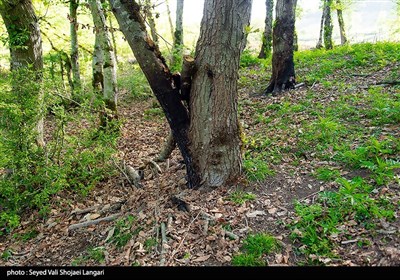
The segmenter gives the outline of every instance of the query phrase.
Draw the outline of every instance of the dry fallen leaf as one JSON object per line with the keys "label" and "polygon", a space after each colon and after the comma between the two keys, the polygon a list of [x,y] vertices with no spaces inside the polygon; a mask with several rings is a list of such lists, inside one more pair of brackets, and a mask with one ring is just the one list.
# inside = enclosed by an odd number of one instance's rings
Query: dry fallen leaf
{"label": "dry fallen leaf", "polygon": [[267,214],[263,211],[256,210],[258,211],[251,212],[246,214],[247,217],[252,218],[263,215]]}
{"label": "dry fallen leaf", "polygon": [[207,260],[211,257],[210,253],[209,255],[205,255],[197,258],[192,261],[194,262],[202,262]]}

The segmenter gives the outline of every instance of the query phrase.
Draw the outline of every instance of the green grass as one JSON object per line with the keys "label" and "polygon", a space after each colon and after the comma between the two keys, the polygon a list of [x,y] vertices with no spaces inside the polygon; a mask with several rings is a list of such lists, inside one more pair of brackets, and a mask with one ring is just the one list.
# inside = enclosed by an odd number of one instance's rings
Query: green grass
{"label": "green grass", "polygon": [[242,252],[233,256],[232,261],[232,265],[237,266],[265,266],[266,264],[263,258],[267,255],[273,252],[276,252],[280,250],[280,246],[276,239],[272,236],[266,233],[256,233],[248,236],[243,242],[241,249]]}
{"label": "green grass", "polygon": [[228,198],[228,199],[236,204],[241,205],[245,203],[247,201],[251,201],[256,199],[256,195],[252,193],[251,193],[238,190],[231,193],[230,194]]}

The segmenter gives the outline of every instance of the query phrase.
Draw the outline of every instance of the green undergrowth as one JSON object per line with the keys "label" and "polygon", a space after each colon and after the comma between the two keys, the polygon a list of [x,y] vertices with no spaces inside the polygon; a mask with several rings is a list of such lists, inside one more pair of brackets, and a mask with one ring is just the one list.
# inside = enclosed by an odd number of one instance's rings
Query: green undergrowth
{"label": "green undergrowth", "polygon": [[[288,226],[295,246],[295,252],[305,258],[305,264],[323,264],[324,257],[339,261],[340,255],[336,252],[340,242],[357,238],[359,246],[368,248],[379,220],[393,221],[399,206],[391,197],[381,193],[380,189],[400,183],[400,140],[399,136],[400,98],[400,86],[385,86],[370,84],[362,87],[348,82],[349,75],[356,74],[368,76],[387,67],[380,78],[384,80],[396,80],[400,78],[397,63],[400,59],[400,43],[367,43],[338,47],[333,50],[312,50],[295,53],[296,72],[298,76],[298,82],[305,82],[309,87],[282,95],[279,99],[244,99],[239,106],[241,112],[251,113],[251,118],[246,118],[244,138],[244,169],[249,181],[263,181],[278,173],[281,165],[292,174],[304,164],[313,163],[314,170],[308,174],[323,182],[334,184],[338,188],[319,193],[314,201],[300,201],[295,204],[296,215]],[[255,256],[243,255],[241,261],[248,264],[257,263]],[[253,68],[241,70],[246,77],[254,77]],[[353,236],[356,229],[365,233],[361,236]],[[240,78],[244,86],[251,84],[244,78]],[[322,87],[310,87],[315,83],[319,83]],[[264,63],[257,66],[267,69]],[[264,76],[267,81],[269,72]]]}
{"label": "green undergrowth", "polygon": [[268,254],[279,251],[281,247],[276,238],[267,233],[259,233],[255,234],[251,234],[247,236],[243,243],[241,247],[241,252],[233,256],[232,261],[232,265],[237,266],[263,266],[267,265],[265,258]]}

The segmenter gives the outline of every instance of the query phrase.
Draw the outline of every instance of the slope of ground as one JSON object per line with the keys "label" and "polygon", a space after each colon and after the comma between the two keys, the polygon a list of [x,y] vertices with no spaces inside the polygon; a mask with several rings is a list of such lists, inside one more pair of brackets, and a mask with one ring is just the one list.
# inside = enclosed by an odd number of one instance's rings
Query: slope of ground
{"label": "slope of ground", "polygon": [[[130,186],[124,175],[114,176],[101,183],[84,198],[66,191],[54,197],[50,214],[46,220],[37,220],[37,213],[27,214],[18,230],[0,240],[0,264],[8,266],[40,265],[197,266],[230,266],[242,252],[242,245],[248,236],[255,233],[268,233],[278,240],[279,250],[260,256],[266,265],[293,266],[313,264],[333,266],[400,266],[400,225],[398,220],[400,179],[398,163],[400,159],[400,88],[390,82],[400,80],[400,65],[395,55],[389,58],[377,48],[369,58],[349,48],[333,53],[328,52],[310,55],[305,59],[299,55],[296,62],[299,87],[275,97],[260,95],[267,82],[270,66],[261,67],[260,63],[241,69],[240,88],[240,116],[245,135],[244,174],[236,185],[223,187],[212,192],[192,191],[185,188],[185,170],[177,149],[167,162],[159,164],[160,172],[147,162],[157,155],[168,133],[168,128],[153,98],[132,99],[129,92],[121,91],[119,111],[123,120],[122,136],[119,142],[119,157],[135,168],[146,166],[141,189]],[[326,226],[324,218],[330,215],[329,208],[335,196],[347,184],[337,178],[349,179],[349,185],[356,184],[358,178],[371,188],[365,197],[363,192],[346,193],[343,197],[351,203],[341,205],[342,209],[367,202],[365,216],[374,207],[380,211],[392,211],[386,216],[357,217],[359,207],[330,222],[334,225]],[[115,220],[68,231],[69,226],[85,221],[116,215],[120,215]],[[379,152],[364,158],[357,153],[360,147],[371,147],[374,142]],[[308,237],[307,227],[301,226],[308,217],[320,221],[316,226],[310,222],[309,229],[315,228],[315,241]],[[321,214],[306,212],[298,203],[312,209],[312,205],[321,205]],[[187,203],[190,209],[185,212],[177,197]],[[331,195],[330,199],[321,200],[322,195]]]}

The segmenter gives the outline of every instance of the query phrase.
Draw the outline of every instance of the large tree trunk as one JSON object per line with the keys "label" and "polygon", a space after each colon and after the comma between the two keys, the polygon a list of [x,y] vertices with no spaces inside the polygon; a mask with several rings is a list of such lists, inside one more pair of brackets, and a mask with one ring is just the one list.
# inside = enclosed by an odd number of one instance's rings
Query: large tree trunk
{"label": "large tree trunk", "polygon": [[245,27],[249,25],[251,12],[252,0],[234,0],[230,1],[206,0],[204,6],[203,18],[201,24],[200,36],[196,48],[196,58],[195,63],[197,71],[193,78],[190,96],[190,109],[191,123],[189,132],[190,142],[190,148],[193,156],[194,164],[200,174],[202,184],[206,187],[218,187],[233,181],[241,174],[241,143],[237,112],[238,103],[237,90],[238,71],[241,54],[246,44]]}
{"label": "large tree trunk", "polygon": [[101,46],[100,32],[95,32],[95,40],[93,56],[92,65],[92,70],[93,76],[92,81],[92,85],[95,92],[102,93],[103,91],[104,86],[103,81],[103,67],[104,61],[103,54]]}
{"label": "large tree trunk", "polygon": [[275,95],[283,90],[295,88],[295,74],[293,57],[295,22],[295,12],[297,0],[278,0],[276,6],[276,20],[273,32],[273,46],[272,69],[272,76],[269,84],[265,92]]}
{"label": "large tree trunk", "polygon": [[326,0],[326,12],[324,24],[324,40],[325,48],[328,50],[333,48],[332,33],[333,35],[333,26],[331,16],[331,14],[332,0]]}
{"label": "large tree trunk", "polygon": [[172,69],[180,67],[180,66],[182,62],[183,42],[183,16],[184,0],[177,0],[176,19],[176,23],[174,35],[173,53],[172,57],[171,66]]}
{"label": "large tree trunk", "polygon": [[[36,134],[36,144],[41,147],[45,146],[43,135],[43,96],[39,86],[27,88],[32,81],[31,79],[33,75],[36,84],[41,84],[43,64],[42,47],[42,42],[39,24],[31,0],[11,0],[7,1],[0,1],[0,13],[6,26],[8,32],[11,62],[11,70],[16,73],[20,70],[27,69],[28,71],[27,76],[23,75],[20,79],[26,79],[26,81],[22,80],[16,80],[12,83],[15,94],[20,91],[31,95],[32,93],[36,94],[36,110],[34,118],[37,119],[33,134]],[[23,108],[21,109],[30,111],[33,108]],[[34,106],[32,104],[27,105]]]}
{"label": "large tree trunk", "polygon": [[343,16],[343,11],[341,7],[342,5],[341,0],[336,0],[337,7],[337,14],[339,26],[341,39],[341,45],[345,45],[348,41],[345,30],[345,26]]}
{"label": "large tree trunk", "polygon": [[265,28],[264,32],[262,36],[262,46],[258,58],[264,59],[270,56],[271,55],[272,45],[272,37],[273,25],[272,27],[273,19],[273,11],[274,1],[272,0],[266,0],[266,4],[265,2],[266,8]]}
{"label": "large tree trunk", "polygon": [[[102,66],[103,70],[103,99],[105,103],[107,108],[112,111],[112,116],[108,116],[108,120],[116,117],[117,113],[117,82],[116,65],[114,52],[109,34],[103,9],[100,0],[90,0],[89,2],[94,24],[95,26],[95,31],[99,39],[104,62]],[[105,125],[104,120],[103,123]]]}
{"label": "large tree trunk", "polygon": [[324,23],[326,15],[326,4],[327,4],[326,0],[323,0],[323,4],[321,20],[320,26],[319,39],[316,46],[317,49],[321,49],[323,46],[323,41],[324,27]]}
{"label": "large tree trunk", "polygon": [[186,165],[188,184],[189,188],[195,188],[200,186],[200,178],[193,166],[192,157],[188,147],[189,143],[188,135],[189,123],[189,116],[188,111],[182,102],[179,88],[175,85],[173,77],[167,65],[158,48],[147,34],[145,23],[143,18],[140,13],[140,7],[136,1],[116,0],[109,0],[114,14],[126,39],[130,46],[154,93],[162,107],[173,134],[175,140],[180,150]]}
{"label": "large tree trunk", "polygon": [[77,10],[79,6],[79,0],[70,0],[70,26],[71,48],[71,61],[73,80],[74,90],[79,89],[81,86],[80,72],[79,63],[79,50],[77,30],[78,30],[77,14]]}

